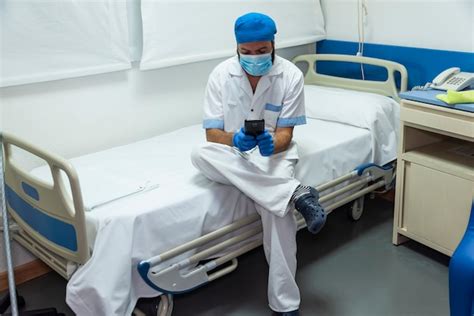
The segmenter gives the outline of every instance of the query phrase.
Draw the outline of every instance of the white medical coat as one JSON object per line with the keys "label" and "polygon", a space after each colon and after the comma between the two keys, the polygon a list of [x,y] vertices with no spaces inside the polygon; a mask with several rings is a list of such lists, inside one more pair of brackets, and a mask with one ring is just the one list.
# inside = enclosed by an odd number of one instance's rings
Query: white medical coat
{"label": "white medical coat", "polygon": [[[243,126],[245,120],[265,119],[265,128],[272,134],[277,127],[290,127],[306,123],[304,96],[304,80],[302,72],[292,63],[276,55],[274,63],[269,73],[261,77],[254,94],[247,77],[239,62],[238,57],[234,56],[218,65],[210,75],[205,95],[203,128],[214,128],[221,129],[227,132],[236,132]],[[298,159],[296,147],[293,143],[286,152],[285,159]]]}

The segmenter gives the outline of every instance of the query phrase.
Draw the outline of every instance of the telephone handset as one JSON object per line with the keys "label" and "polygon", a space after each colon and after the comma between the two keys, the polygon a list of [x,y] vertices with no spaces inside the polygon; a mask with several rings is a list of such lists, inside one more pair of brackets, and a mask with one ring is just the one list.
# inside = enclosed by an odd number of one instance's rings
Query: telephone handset
{"label": "telephone handset", "polygon": [[434,78],[432,83],[429,88],[440,90],[451,90],[460,91],[474,83],[474,74],[472,73],[460,72],[460,68],[455,67],[447,69]]}

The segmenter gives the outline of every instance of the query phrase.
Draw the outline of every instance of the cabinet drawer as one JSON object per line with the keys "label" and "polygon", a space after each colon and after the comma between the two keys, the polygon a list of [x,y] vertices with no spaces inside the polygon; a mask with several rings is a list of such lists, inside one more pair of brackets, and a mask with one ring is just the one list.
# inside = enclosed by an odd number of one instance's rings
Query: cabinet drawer
{"label": "cabinet drawer", "polygon": [[401,110],[401,119],[406,122],[454,134],[471,141],[474,140],[474,114],[458,110],[448,109],[440,107],[407,100],[403,100]]}
{"label": "cabinet drawer", "polygon": [[432,243],[444,249],[446,254],[452,254],[462,238],[467,226],[474,187],[474,182],[429,168],[415,163],[405,162],[404,195],[402,210],[402,228],[408,232],[417,236],[418,241]]}

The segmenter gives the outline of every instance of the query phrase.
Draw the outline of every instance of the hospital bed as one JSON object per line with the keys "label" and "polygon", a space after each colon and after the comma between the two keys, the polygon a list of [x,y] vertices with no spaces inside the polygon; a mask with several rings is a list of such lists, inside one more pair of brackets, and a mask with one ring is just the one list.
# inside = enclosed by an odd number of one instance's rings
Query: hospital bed
{"label": "hospital bed", "polygon": [[[138,298],[161,295],[159,315],[171,315],[173,307],[172,295],[193,290],[236,270],[239,256],[261,245],[261,224],[252,202],[234,187],[213,183],[200,174],[192,165],[189,158],[192,147],[205,139],[201,126],[195,125],[149,139],[68,160],[11,135],[4,134],[7,209],[17,224],[13,238],[68,280],[67,302],[76,313],[93,315],[106,314],[131,314]],[[393,62],[363,57],[336,55],[302,55],[292,61],[306,63],[305,88],[308,124],[295,128],[295,137],[301,157],[296,167],[296,176],[302,183],[316,186],[321,194],[320,200],[328,213],[349,202],[353,202],[350,214],[355,221],[362,215],[364,196],[370,192],[390,190],[393,181],[398,125],[398,93],[394,73],[400,72],[402,91],[406,90],[407,74],[403,66]],[[343,61],[380,66],[387,69],[387,81],[378,82],[350,79],[318,74],[316,70],[318,61]],[[46,161],[46,165],[30,171],[22,169],[12,153],[15,146]],[[369,117],[344,116],[346,106],[364,113]],[[299,229],[305,226],[304,220],[295,212]],[[326,109],[312,109],[313,105],[323,105]],[[332,112],[332,107],[342,109],[342,113]]]}

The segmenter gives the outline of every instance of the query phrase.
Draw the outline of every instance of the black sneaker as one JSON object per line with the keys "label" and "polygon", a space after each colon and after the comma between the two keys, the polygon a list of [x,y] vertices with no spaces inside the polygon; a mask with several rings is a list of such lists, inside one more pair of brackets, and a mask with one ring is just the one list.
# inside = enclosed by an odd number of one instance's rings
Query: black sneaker
{"label": "black sneaker", "polygon": [[300,197],[295,201],[295,207],[298,212],[300,212],[305,220],[308,229],[311,233],[316,234],[322,229],[325,224],[327,216],[323,208],[318,201],[319,199],[319,195],[317,191],[313,188],[311,188],[311,192]]}

